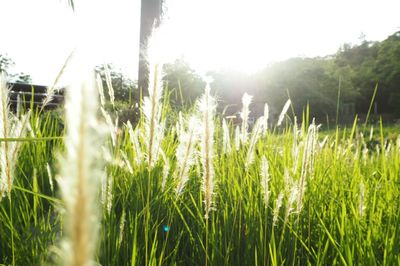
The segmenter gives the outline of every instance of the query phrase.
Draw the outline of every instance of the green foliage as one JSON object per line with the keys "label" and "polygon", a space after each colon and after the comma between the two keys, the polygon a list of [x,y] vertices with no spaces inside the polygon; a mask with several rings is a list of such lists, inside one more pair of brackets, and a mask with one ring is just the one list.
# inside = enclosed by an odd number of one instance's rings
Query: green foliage
{"label": "green foliage", "polygon": [[346,46],[340,50],[336,56],[335,63],[339,71],[347,73],[347,79],[349,79],[353,87],[363,95],[357,102],[358,112],[365,111],[368,107],[368,102],[372,95],[375,86],[378,82],[379,86],[376,103],[377,102],[380,113],[391,113],[400,114],[397,102],[398,93],[400,90],[400,32],[396,32],[385,40],[381,42],[370,42],[364,41],[361,45],[353,46]]}
{"label": "green foliage", "polygon": [[118,116],[118,124],[121,126],[125,123],[129,121],[132,125],[136,125],[139,121],[140,117],[140,114],[139,107],[122,101],[116,101],[114,106],[113,107],[110,103],[106,104],[106,109],[111,115],[115,120]]}
{"label": "green foliage", "polygon": [[[161,146],[165,157],[152,168],[137,159],[139,155],[126,127],[113,130],[116,140],[107,139],[103,148],[110,153],[106,160],[107,181],[100,196],[105,196],[99,210],[102,217],[99,246],[96,258],[98,265],[200,265],[206,262],[213,265],[398,265],[400,261],[400,185],[399,181],[400,161],[400,139],[398,128],[384,128],[382,124],[371,136],[367,126],[359,127],[356,119],[351,127],[323,133],[327,138],[324,144],[321,137],[309,141],[306,121],[310,120],[308,108],[300,130],[295,123],[268,131],[255,143],[253,163],[246,165],[250,144],[232,145],[232,152],[223,152],[224,135],[220,120],[216,118],[213,165],[215,172],[215,207],[208,220],[204,220],[203,197],[201,182],[202,170],[197,160],[189,171],[189,179],[183,191],[176,195],[174,173],[177,166],[176,153],[180,135],[175,126],[177,109],[169,104],[185,105],[185,99],[197,98],[197,92],[184,89],[202,84],[200,79],[183,61],[166,67],[166,78],[172,87],[178,86],[180,81],[186,83],[179,90],[182,95],[178,103],[169,99],[170,93],[164,96],[162,117],[167,119],[165,133]],[[278,111],[289,94],[297,114],[307,105],[317,109],[315,115],[335,115],[339,79],[342,92],[339,99],[343,101],[355,101],[359,108],[364,108],[364,92],[378,80],[383,85],[377,101],[381,104],[388,100],[387,110],[394,110],[396,102],[389,102],[387,95],[398,93],[396,60],[391,60],[387,55],[398,56],[398,35],[381,43],[343,48],[334,58],[292,59],[272,65],[254,76],[229,72],[213,72],[215,91],[225,103],[238,102],[244,91],[254,94],[257,102],[267,101]],[[13,189],[10,195],[0,202],[0,265],[41,265],[56,261],[64,225],[61,210],[64,203],[58,199],[59,193],[55,182],[55,191],[51,187],[51,176],[47,170],[47,163],[54,177],[60,167],[54,163],[57,154],[64,149],[63,120],[59,113],[33,112],[31,119],[31,137],[25,138],[17,164]],[[131,107],[131,102],[127,100],[123,77],[118,87],[118,75],[111,75],[115,91],[121,90],[120,98],[114,106],[105,106],[117,115],[119,111]],[[301,210],[296,213],[290,207],[290,188],[301,183],[302,175],[306,181]],[[261,165],[264,156],[269,162],[269,202],[265,205]],[[148,136],[140,133],[132,135],[140,147],[144,147]],[[133,130],[146,132],[142,118]],[[281,209],[276,208],[280,193],[285,194]],[[233,137],[233,125],[229,125],[228,136]],[[183,119],[193,114],[193,110],[182,114]],[[310,170],[303,171],[303,165],[311,165]],[[359,79],[363,72],[365,80]],[[166,186],[161,186],[166,177]],[[228,85],[235,85],[226,91]],[[309,147],[313,147],[311,157]]]}
{"label": "green foliage", "polygon": [[30,75],[23,73],[14,73],[10,72],[10,68],[14,66],[15,64],[13,60],[9,57],[6,55],[1,55],[0,53],[0,73],[4,71],[7,75],[9,80],[13,82],[20,83],[31,83],[31,79]]}
{"label": "green foliage", "polygon": [[[105,108],[110,115],[112,116],[114,120],[118,117],[119,126],[129,121],[134,125],[136,125],[139,119],[139,102],[140,96],[137,87],[136,83],[111,64],[107,64],[107,67],[104,65],[97,66],[95,70],[100,76],[102,81],[103,92],[107,102],[106,103]],[[110,104],[109,88],[106,79],[106,71],[108,71],[111,79],[111,85],[114,91],[115,105]]]}
{"label": "green foliage", "polygon": [[205,82],[195,72],[184,59],[177,59],[174,63],[170,64],[165,64],[163,67],[164,75],[163,79],[170,93],[169,98],[171,106],[181,108],[185,102],[185,104],[192,105],[196,100],[203,92],[205,86]]}
{"label": "green foliage", "polygon": [[[290,95],[296,115],[300,118],[304,107],[308,104],[312,111],[311,115],[317,118],[321,122],[325,122],[327,115],[331,121],[335,119],[337,103],[340,109],[339,116],[344,119],[353,117],[355,113],[366,114],[369,109],[370,103],[376,84],[378,84],[378,93],[375,101],[378,113],[388,113],[394,115],[400,115],[399,99],[400,83],[400,31],[381,42],[369,42],[365,40],[359,45],[344,44],[335,55],[323,57],[309,58],[294,58],[272,64],[257,73],[251,75],[229,70],[209,72],[214,80],[212,84],[223,105],[236,105],[236,111],[240,110],[238,104],[245,91],[255,96],[254,105],[268,102],[273,114],[279,113],[281,107]],[[256,116],[261,115],[262,107],[252,114]],[[354,106],[349,113],[347,106]],[[340,87],[339,103],[338,99],[339,87]]]}
{"label": "green foliage", "polygon": [[[47,170],[48,163],[54,176],[56,168],[55,159],[56,154],[62,147],[63,122],[58,113],[54,111],[44,113],[40,117],[37,109],[31,116],[32,133],[33,137],[28,138],[22,146],[21,153],[18,160],[16,176],[10,198],[3,198],[0,202],[0,232],[1,236],[0,245],[0,264],[10,265],[13,260],[17,265],[41,265],[49,261],[48,252],[49,245],[59,240],[62,222],[57,211],[60,202],[57,198],[57,183],[53,180],[55,190],[51,190],[49,174]],[[12,258],[12,249],[14,249],[14,260]]]}
{"label": "green foliage", "polygon": [[[176,165],[175,154],[178,140],[173,122],[169,121],[162,147],[171,165],[165,189],[161,187],[164,163],[161,159],[151,171],[146,165],[135,162],[136,154],[125,127],[117,136],[116,146],[112,146],[110,138],[105,144],[111,151],[111,160],[107,165],[107,175],[113,184],[107,188],[108,201],[101,205],[102,227],[98,252],[96,259],[100,265],[173,265],[203,265],[206,259],[210,265],[283,265],[336,265],[397,265],[399,261],[400,189],[398,178],[400,162],[400,145],[397,128],[375,130],[371,140],[367,140],[368,132],[362,132],[355,123],[354,128],[326,132],[328,139],[324,146],[319,146],[322,139],[318,139],[316,152],[313,162],[313,170],[308,177],[303,207],[300,213],[294,213],[286,220],[288,197],[285,197],[275,225],[273,223],[276,200],[279,194],[289,188],[285,171],[289,171],[294,182],[298,182],[301,175],[301,167],[293,168],[295,151],[292,146],[296,143],[291,126],[283,129],[281,134],[271,130],[256,144],[255,161],[248,168],[244,167],[249,146],[245,145],[236,150],[234,146],[231,153],[222,154],[222,132],[220,121],[216,120],[216,135],[214,147],[218,155],[213,158],[216,183],[215,196],[216,208],[212,213],[207,224],[204,219],[203,198],[200,184],[201,170],[196,165],[190,169],[188,184],[179,196],[175,195],[173,175]],[[10,199],[5,198],[0,203],[0,264],[9,265],[14,260],[16,265],[41,265],[55,261],[64,223],[60,209],[63,203],[58,199],[58,189],[51,190],[46,166],[48,162],[55,177],[59,167],[54,162],[56,156],[64,147],[58,114],[45,113],[41,116],[33,115],[32,121],[34,137],[24,143],[18,163],[15,184]],[[261,157],[266,156],[269,163],[270,189],[271,193],[269,204],[264,205],[261,183]],[[300,145],[299,156],[300,163],[307,145]],[[138,141],[142,144],[147,136],[138,136]],[[209,253],[204,253],[207,240]],[[306,134],[305,124],[301,133]]]}
{"label": "green foliage", "polygon": [[100,65],[95,68],[95,70],[100,76],[102,80],[104,94],[107,100],[109,100],[108,87],[106,80],[106,69],[108,69],[109,75],[110,73],[111,82],[114,92],[115,100],[118,101],[132,104],[136,101],[137,103],[139,99],[139,94],[136,83],[124,74],[121,70],[116,68],[113,64],[107,64],[107,68],[103,65]]}

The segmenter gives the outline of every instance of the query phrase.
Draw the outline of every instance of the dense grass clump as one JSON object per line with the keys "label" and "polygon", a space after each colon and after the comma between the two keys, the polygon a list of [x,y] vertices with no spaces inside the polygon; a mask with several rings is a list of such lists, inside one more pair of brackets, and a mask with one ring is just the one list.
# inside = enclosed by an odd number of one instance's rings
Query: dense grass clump
{"label": "dense grass clump", "polygon": [[[2,138],[1,143],[22,142],[13,174],[13,183],[10,192],[5,193],[0,205],[0,264],[28,265],[51,264],[72,261],[71,257],[65,258],[65,241],[69,241],[67,247],[78,252],[71,237],[79,238],[82,234],[74,234],[73,230],[79,223],[71,204],[87,204],[87,214],[79,217],[86,225],[82,227],[97,233],[91,238],[90,232],[85,232],[86,242],[93,241],[86,256],[102,265],[305,265],[400,265],[400,138],[396,130],[387,131],[382,125],[374,132],[365,126],[354,124],[352,128],[338,128],[333,132],[323,132],[317,124],[305,117],[300,124],[287,122],[275,127],[268,120],[268,105],[264,115],[253,125],[247,124],[247,117],[251,109],[251,97],[245,96],[241,122],[237,127],[213,112],[216,104],[208,88],[194,110],[173,114],[167,100],[161,98],[159,74],[155,68],[150,96],[144,100],[143,116],[137,125],[127,124],[119,128],[102,107],[81,108],[95,115],[76,113],[77,118],[98,117],[87,128],[82,121],[74,123],[70,113],[64,132],[65,119],[46,112],[30,111],[28,131],[23,139]],[[69,184],[76,177],[75,185],[84,180],[88,195],[72,193],[71,197],[80,197],[80,202],[68,198]],[[108,127],[108,137],[94,140],[96,133],[88,133],[97,128],[102,136]],[[88,221],[96,221],[93,225],[98,231],[88,225]],[[87,154],[81,146],[92,149]],[[81,160],[93,162],[85,165]],[[101,169],[91,166],[104,165]]]}

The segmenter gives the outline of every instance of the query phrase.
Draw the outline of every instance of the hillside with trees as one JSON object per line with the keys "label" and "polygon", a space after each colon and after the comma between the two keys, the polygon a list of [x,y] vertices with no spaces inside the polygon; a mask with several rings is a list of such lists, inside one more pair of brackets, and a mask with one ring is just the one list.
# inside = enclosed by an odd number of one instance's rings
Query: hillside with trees
{"label": "hillside with trees", "polygon": [[[322,123],[328,119],[332,121],[336,119],[336,114],[339,110],[339,117],[353,117],[356,113],[361,115],[367,113],[372,99],[374,90],[377,85],[377,92],[372,111],[378,115],[382,115],[390,121],[400,116],[400,32],[396,32],[385,40],[380,42],[374,42],[363,40],[361,44],[355,45],[346,44],[341,47],[336,54],[324,57],[306,58],[293,58],[280,62],[273,63],[255,74],[246,74],[231,70],[210,71],[209,74],[213,79],[212,87],[219,100],[221,110],[228,106],[232,107],[231,113],[235,111],[235,106],[239,107],[241,98],[244,92],[254,95],[255,101],[253,105],[255,115],[263,109],[256,104],[262,105],[265,101],[269,104],[273,112],[278,112],[289,96],[291,98],[295,112],[299,117],[306,106],[310,105],[311,115],[317,117]],[[165,69],[170,90],[176,88],[179,80],[197,80],[199,76],[181,61],[176,61],[174,66],[170,65]],[[180,87],[186,99],[191,98],[192,103],[199,93],[190,93],[192,84],[188,83]]]}
{"label": "hillside with trees", "polygon": [[[376,86],[377,91],[372,108],[372,112],[377,117],[382,116],[386,122],[392,122],[400,117],[400,31],[393,34],[381,42],[363,41],[359,45],[343,44],[336,54],[323,57],[305,58],[291,58],[284,61],[272,63],[256,73],[248,74],[233,70],[226,69],[215,71],[211,71],[207,74],[213,79],[211,86],[219,102],[219,110],[226,115],[236,114],[239,110],[242,95],[246,92],[254,96],[254,101],[252,105],[252,115],[256,117],[262,114],[265,101],[269,104],[272,117],[278,114],[286,100],[290,97],[295,114],[300,117],[306,107],[310,106],[310,115],[322,123],[329,121],[333,123],[338,115],[339,122],[351,122],[355,114],[362,116],[368,113]],[[164,79],[171,105],[181,108],[183,104],[190,105],[202,94],[205,83],[201,76],[181,57],[174,62],[164,65]],[[110,76],[115,93],[116,101],[123,110],[132,108],[140,98],[136,83],[110,64]],[[23,73],[10,73],[10,69],[14,64],[13,60],[5,55],[0,55],[0,70],[5,71],[13,82],[31,82],[30,76]],[[105,90],[107,87],[103,65],[95,68],[102,78]]]}

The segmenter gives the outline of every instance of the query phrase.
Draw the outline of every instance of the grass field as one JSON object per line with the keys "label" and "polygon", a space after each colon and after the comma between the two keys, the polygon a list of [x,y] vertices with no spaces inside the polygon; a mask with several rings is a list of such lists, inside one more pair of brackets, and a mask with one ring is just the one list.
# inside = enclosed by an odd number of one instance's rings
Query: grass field
{"label": "grass field", "polygon": [[75,87],[66,104],[66,115],[59,117],[50,112],[27,111],[17,117],[6,109],[6,86],[2,85],[0,141],[1,180],[0,188],[4,195],[0,203],[0,265],[39,265],[44,264],[89,265],[91,261],[104,265],[374,265],[400,265],[400,140],[398,128],[386,128],[381,125],[355,124],[351,127],[320,133],[319,127],[305,114],[300,125],[285,119],[280,126],[269,123],[267,113],[251,129],[246,122],[251,98],[244,97],[241,124],[236,128],[216,114],[214,97],[207,90],[194,108],[179,114],[175,113],[162,97],[160,81],[155,70],[150,97],[144,100],[140,124],[133,126],[128,124],[118,128],[107,112],[96,104],[93,94],[98,92],[91,83]]}

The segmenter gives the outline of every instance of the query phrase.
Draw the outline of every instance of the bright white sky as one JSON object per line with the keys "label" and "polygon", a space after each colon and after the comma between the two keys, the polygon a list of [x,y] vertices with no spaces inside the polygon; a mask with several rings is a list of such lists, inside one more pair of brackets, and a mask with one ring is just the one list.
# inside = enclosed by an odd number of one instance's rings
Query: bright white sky
{"label": "bright white sky", "polygon": [[[383,40],[389,35],[400,29],[400,23],[398,19],[400,0],[279,0],[166,0],[168,7],[165,29],[168,37],[163,47],[170,60],[183,55],[199,72],[226,67],[247,71],[257,70],[271,62],[295,56],[322,56],[335,53],[342,43],[357,43],[361,32],[365,34],[367,40]],[[79,54],[84,56],[92,64],[111,62],[120,67],[132,78],[136,77],[139,29],[140,0],[76,0],[76,13],[72,12],[64,0],[0,0],[0,26],[1,24],[0,54],[8,54],[17,64],[15,71],[22,71],[31,75],[36,83],[51,84],[73,47],[79,47]]]}

